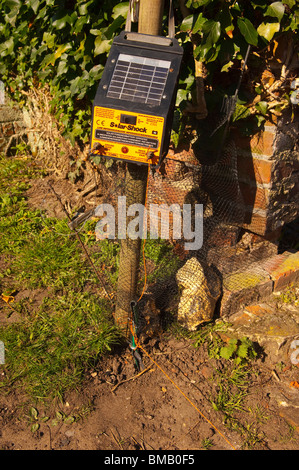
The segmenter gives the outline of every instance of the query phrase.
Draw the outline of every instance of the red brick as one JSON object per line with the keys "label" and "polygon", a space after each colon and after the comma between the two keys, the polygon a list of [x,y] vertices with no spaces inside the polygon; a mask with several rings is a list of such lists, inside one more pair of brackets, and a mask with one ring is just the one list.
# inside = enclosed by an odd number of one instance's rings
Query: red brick
{"label": "red brick", "polygon": [[299,280],[299,252],[292,253],[288,252],[282,253],[284,254],[277,255],[268,260],[263,263],[263,269],[268,273],[271,278],[273,282],[273,290],[278,291]]}
{"label": "red brick", "polygon": [[234,135],[234,140],[237,147],[241,149],[250,151],[253,153],[262,155],[267,156],[272,156],[273,152],[273,145],[275,137],[276,127],[272,125],[273,129],[272,129],[267,126],[267,130],[261,131],[260,133],[256,134],[251,138],[246,136],[241,135],[236,132]]}
{"label": "red brick", "polygon": [[253,213],[252,211],[248,211],[245,213],[245,217],[243,227],[248,230],[260,235],[265,236],[269,231],[269,226],[271,221],[269,219],[266,214],[258,213]]}
{"label": "red brick", "polygon": [[253,158],[246,156],[238,155],[238,172],[240,179],[250,180],[259,183],[270,183],[272,176],[272,172],[274,165],[273,161],[259,159],[257,158]]}
{"label": "red brick", "polygon": [[269,190],[266,188],[261,188],[249,183],[241,182],[240,180],[239,184],[243,199],[245,205],[253,208],[267,210],[269,205]]}
{"label": "red brick", "polygon": [[275,137],[275,135],[273,132],[265,131],[260,134],[256,135],[255,136],[251,138],[250,145],[252,152],[268,156],[272,156],[273,152],[273,145]]}

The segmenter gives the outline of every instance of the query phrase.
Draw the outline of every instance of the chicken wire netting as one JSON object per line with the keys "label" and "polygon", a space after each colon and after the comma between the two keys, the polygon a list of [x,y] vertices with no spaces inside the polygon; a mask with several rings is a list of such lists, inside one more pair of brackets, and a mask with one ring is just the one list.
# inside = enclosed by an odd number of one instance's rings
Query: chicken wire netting
{"label": "chicken wire netting", "polygon": [[[135,302],[138,307],[137,335],[141,337],[158,335],[174,320],[189,330],[194,330],[201,324],[219,316],[224,290],[224,279],[229,279],[236,284],[231,289],[245,289],[250,281],[250,265],[255,264],[252,281],[259,275],[258,253],[252,252],[243,235],[246,212],[238,177],[236,144],[228,131],[228,116],[227,107],[223,106],[216,112],[211,114],[198,125],[199,132],[192,146],[192,158],[185,158],[191,152],[177,150],[166,157],[159,170],[155,171],[133,164],[129,164],[130,172],[124,162],[102,160],[97,166],[98,181],[103,203],[113,206],[115,213],[115,227],[108,243],[126,246],[118,273],[118,285],[110,286],[114,293],[114,311],[120,310],[121,322],[126,323],[130,315],[130,302]],[[119,234],[123,229],[119,225],[124,208],[144,200],[147,213],[144,239],[120,239]],[[140,226],[134,217],[140,217],[142,210],[136,206],[136,212],[126,219],[127,229],[131,221],[140,235]],[[154,222],[150,215],[153,206],[159,207],[160,211]],[[179,237],[176,223],[179,216],[182,230]],[[158,232],[151,233],[151,225],[158,222]],[[184,205],[190,207],[189,218],[184,213]],[[195,219],[195,207],[201,207],[199,217]],[[126,196],[126,206],[119,204],[120,198]],[[191,241],[190,235],[194,238],[190,249],[186,248]],[[97,225],[96,234],[101,238],[100,232]],[[169,227],[169,237],[164,237]],[[105,227],[107,237],[110,230]],[[247,277],[242,275],[248,269]]]}

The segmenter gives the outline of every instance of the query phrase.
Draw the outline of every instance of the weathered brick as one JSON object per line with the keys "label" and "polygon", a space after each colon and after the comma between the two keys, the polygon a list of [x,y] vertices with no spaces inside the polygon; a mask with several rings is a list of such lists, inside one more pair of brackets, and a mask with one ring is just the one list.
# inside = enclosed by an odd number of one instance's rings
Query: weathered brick
{"label": "weathered brick", "polygon": [[255,287],[250,288],[250,287],[234,291],[224,290],[221,302],[220,313],[221,317],[228,317],[233,314],[237,312],[245,306],[251,303],[257,302],[262,300],[266,297],[270,296],[272,292],[272,282],[269,280],[265,280],[259,282]]}
{"label": "weathered brick", "polygon": [[253,264],[248,271],[239,271],[223,277],[223,295],[221,300],[220,315],[227,317],[237,312],[247,305],[257,302],[272,294],[272,281],[267,273],[257,267],[256,269]]}
{"label": "weathered brick", "polygon": [[267,210],[269,207],[269,189],[265,188],[257,187],[253,184],[242,182],[240,180],[239,184],[245,206],[249,206],[253,208]]}
{"label": "weathered brick", "polygon": [[274,169],[274,162],[272,161],[257,158],[253,158],[249,156],[238,155],[238,170],[239,180],[246,181],[250,180],[254,182],[261,183],[266,183],[266,184],[271,182],[273,167]]}
{"label": "weathered brick", "polygon": [[267,260],[262,263],[264,269],[269,275],[273,281],[273,290],[278,291],[284,288],[294,282],[298,282],[296,281],[299,280],[299,252],[292,253],[287,252],[275,256]]}
{"label": "weathered brick", "polygon": [[237,148],[244,150],[248,152],[248,154],[252,153],[262,155],[265,157],[271,157],[273,153],[273,147],[275,138],[276,128],[275,126],[269,126],[266,126],[266,130],[260,132],[251,137],[246,136],[242,135],[237,132],[234,135],[234,140]]}

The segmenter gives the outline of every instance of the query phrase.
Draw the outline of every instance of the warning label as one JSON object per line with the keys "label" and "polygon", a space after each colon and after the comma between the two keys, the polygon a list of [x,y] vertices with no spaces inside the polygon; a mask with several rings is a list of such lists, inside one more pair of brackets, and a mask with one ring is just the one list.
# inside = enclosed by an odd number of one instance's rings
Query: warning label
{"label": "warning label", "polygon": [[139,162],[148,163],[148,158],[151,154],[151,163],[155,164],[158,163],[163,133],[164,127],[164,118],[157,116],[153,116],[99,107],[95,107],[94,110],[92,136],[92,153],[100,155]]}
{"label": "warning label", "polygon": [[157,149],[159,144],[158,140],[136,135],[127,134],[118,132],[114,132],[96,129],[95,134],[96,139],[103,140],[113,142],[117,142],[125,144],[154,149]]}

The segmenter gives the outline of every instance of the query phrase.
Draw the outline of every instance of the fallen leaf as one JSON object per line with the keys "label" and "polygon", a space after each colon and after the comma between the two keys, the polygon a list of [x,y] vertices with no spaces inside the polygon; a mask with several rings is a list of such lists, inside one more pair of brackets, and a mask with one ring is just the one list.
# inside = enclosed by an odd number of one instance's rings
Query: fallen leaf
{"label": "fallen leaf", "polygon": [[1,299],[5,302],[9,304],[10,303],[14,301],[14,297],[9,295],[6,295],[2,293],[1,295]]}
{"label": "fallen leaf", "polygon": [[293,381],[291,382],[290,383],[290,387],[294,387],[299,389],[299,383],[297,381]]}

